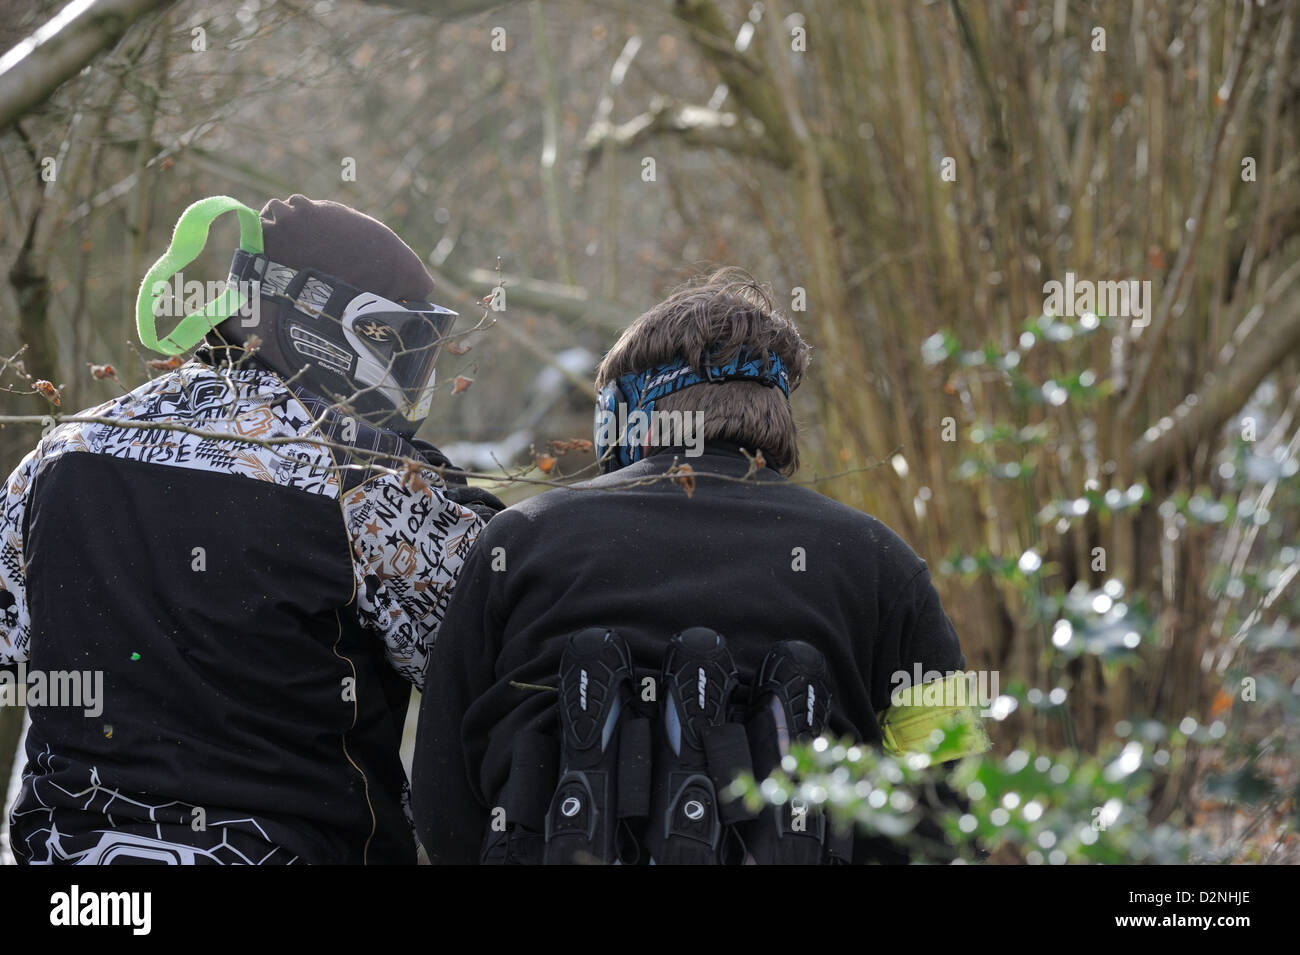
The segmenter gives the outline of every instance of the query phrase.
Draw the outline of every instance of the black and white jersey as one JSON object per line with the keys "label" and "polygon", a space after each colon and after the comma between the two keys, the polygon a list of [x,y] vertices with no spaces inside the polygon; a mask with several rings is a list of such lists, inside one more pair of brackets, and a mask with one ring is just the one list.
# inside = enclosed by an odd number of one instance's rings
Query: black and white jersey
{"label": "black and white jersey", "polygon": [[0,500],[0,664],[10,673],[9,692],[21,685],[32,717],[22,789],[10,816],[13,848],[20,861],[34,863],[127,861],[369,863],[413,862],[416,854],[398,748],[412,683],[422,688],[425,661],[481,518],[449,498],[433,470],[405,471],[396,458],[421,458],[412,445],[341,414],[260,366],[234,369],[192,361],[82,415],[100,420],[54,427],[9,477]]}

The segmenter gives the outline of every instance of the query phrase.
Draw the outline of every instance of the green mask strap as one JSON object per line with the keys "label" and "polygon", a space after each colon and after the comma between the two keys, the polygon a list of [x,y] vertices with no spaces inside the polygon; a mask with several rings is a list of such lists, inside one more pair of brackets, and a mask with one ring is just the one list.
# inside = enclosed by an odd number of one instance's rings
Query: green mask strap
{"label": "green mask strap", "polygon": [[138,337],[146,348],[168,355],[176,355],[198,344],[210,330],[239,311],[244,304],[244,298],[238,290],[228,288],[201,311],[186,315],[165,338],[159,340],[157,330],[158,302],[167,289],[167,284],[174,275],[197,258],[205,247],[211,223],[220,216],[232,210],[237,214],[240,226],[240,249],[250,253],[264,252],[261,222],[258,213],[231,197],[215,196],[196,201],[184,211],[177,222],[169,248],[150,268],[140,287],[136,303]]}

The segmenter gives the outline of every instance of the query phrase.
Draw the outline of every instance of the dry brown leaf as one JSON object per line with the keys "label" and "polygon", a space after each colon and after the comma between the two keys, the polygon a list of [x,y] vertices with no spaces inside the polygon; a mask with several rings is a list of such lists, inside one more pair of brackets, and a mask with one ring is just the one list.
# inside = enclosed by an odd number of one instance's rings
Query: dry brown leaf
{"label": "dry brown leaf", "polygon": [[421,466],[418,462],[412,461],[406,464],[401,481],[402,486],[417,493],[422,492],[428,489],[428,485],[421,475]]}
{"label": "dry brown leaf", "polygon": [[561,439],[550,441],[550,447],[552,452],[557,455],[562,455],[566,453],[575,451],[584,452],[588,452],[592,450],[593,444],[591,440],[585,439]]}
{"label": "dry brown leaf", "polygon": [[34,390],[40,394],[56,407],[61,406],[61,396],[59,390],[50,382],[46,380],[38,380],[33,383]]}
{"label": "dry brown leaf", "polygon": [[692,498],[695,488],[695,478],[693,468],[688,464],[674,464],[666,473],[672,476],[672,481],[684,490],[688,498]]}

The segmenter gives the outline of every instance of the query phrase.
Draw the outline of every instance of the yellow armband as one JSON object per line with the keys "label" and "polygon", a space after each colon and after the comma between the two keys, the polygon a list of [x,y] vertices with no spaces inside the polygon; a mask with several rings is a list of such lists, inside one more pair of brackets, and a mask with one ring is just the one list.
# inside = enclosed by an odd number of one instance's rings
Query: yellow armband
{"label": "yellow armband", "polygon": [[[891,755],[900,756],[910,753],[927,753],[936,764],[984,752],[991,748],[991,742],[983,727],[976,707],[968,702],[968,677],[958,672],[937,681],[897,691],[891,706],[877,715],[883,738],[883,749]],[[948,734],[938,748],[932,750],[931,735],[936,729],[944,732],[955,727],[960,731]]]}

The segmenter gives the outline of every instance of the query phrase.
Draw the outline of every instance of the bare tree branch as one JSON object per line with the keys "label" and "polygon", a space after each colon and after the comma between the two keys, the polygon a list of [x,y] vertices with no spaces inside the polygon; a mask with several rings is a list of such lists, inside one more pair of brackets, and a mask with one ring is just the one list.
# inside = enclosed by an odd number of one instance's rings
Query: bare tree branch
{"label": "bare tree branch", "polygon": [[769,74],[758,60],[737,52],[722,15],[712,0],[675,0],[674,12],[678,19],[689,28],[691,39],[721,75],[730,92],[741,106],[762,125],[764,137],[778,164],[784,166],[793,163],[798,152],[798,146],[785,108]]}
{"label": "bare tree branch", "polygon": [[632,318],[626,309],[614,303],[593,297],[586,288],[514,276],[500,276],[493,270],[480,268],[458,271],[444,264],[433,271],[435,280],[469,289],[493,289],[503,280],[510,303],[530,310],[553,313],[561,317],[581,322],[609,332],[621,332]]}
{"label": "bare tree branch", "polygon": [[[554,351],[545,347],[533,336],[512,322],[493,320],[487,327],[497,329],[545,363],[556,369],[565,379],[594,400],[596,396],[595,388],[591,381],[578,374],[561,362]],[[434,272],[435,281],[439,283],[440,289],[468,302],[477,302],[474,293],[466,290],[461,283],[448,280],[445,275]],[[504,288],[508,283],[496,272],[483,269],[476,269],[470,271],[467,281],[474,284],[491,281],[493,287],[500,285]],[[515,286],[509,284],[510,296],[514,294]],[[525,307],[544,311],[548,309],[525,305]],[[533,281],[533,285],[550,285]],[[487,320],[486,309],[484,321],[479,324],[484,325]],[[516,298],[517,303],[523,300]]]}
{"label": "bare tree branch", "polygon": [[[323,468],[327,473],[340,474],[348,467],[364,469],[368,473],[404,476],[419,471],[428,471],[445,480],[446,476],[488,482],[492,488],[518,484],[604,493],[668,482],[677,483],[676,472],[652,473],[611,480],[594,487],[573,483],[595,475],[584,473],[594,470],[594,463],[562,479],[530,477],[534,465],[503,469],[504,474],[431,463],[424,459],[372,451],[343,442],[329,440],[318,433],[316,421],[303,433],[266,437],[247,436],[238,432],[199,428],[168,420],[143,421],[90,414],[69,415],[0,415],[0,426],[19,424],[48,426],[52,421],[57,424],[96,424],[128,430],[175,432],[230,444],[263,447],[282,460],[297,462],[299,458],[277,450],[280,446],[309,445],[348,453],[362,463],[347,466],[330,465]],[[864,473],[882,467],[883,460],[807,479],[789,479],[792,484],[811,486],[841,477]],[[695,478],[708,478],[727,483],[756,484],[759,480],[751,457],[751,468],[744,475],[733,475],[722,472],[695,470],[690,472]],[[213,419],[211,423],[233,419]]]}
{"label": "bare tree branch", "polygon": [[1253,3],[1243,4],[1243,13],[1227,74],[1221,88],[1227,90],[1227,97],[1218,114],[1202,155],[1202,173],[1197,193],[1191,204],[1190,223],[1149,330],[1139,341],[1144,350],[1125,396],[1119,408],[1119,419],[1125,423],[1131,420],[1137,404],[1145,393],[1150,376],[1161,353],[1161,345],[1170,325],[1176,304],[1181,299],[1194,258],[1204,232],[1210,198],[1219,180],[1217,172],[1221,150],[1230,123],[1240,102],[1241,74],[1255,22],[1252,12]]}
{"label": "bare tree branch", "polygon": [[716,110],[708,107],[681,103],[663,97],[654,99],[647,111],[621,124],[595,122],[584,137],[583,151],[586,155],[588,172],[599,160],[606,145],[621,149],[631,148],[659,134],[679,134],[688,145],[703,148],[719,148],[735,155],[757,158],[779,165],[783,164],[784,158],[769,147],[761,137],[761,127],[745,130],[735,113]]}
{"label": "bare tree branch", "polygon": [[1151,428],[1139,441],[1134,455],[1139,473],[1153,474],[1168,468],[1179,453],[1194,447],[1217,430],[1243,405],[1261,381],[1287,357],[1300,350],[1300,290],[1293,290],[1281,308],[1273,311],[1271,300],[1300,276],[1300,261],[1275,283],[1272,292],[1241,323],[1232,343],[1225,347],[1216,368],[1205,376],[1199,389],[1185,398],[1173,412]]}
{"label": "bare tree branch", "polygon": [[367,5],[388,7],[425,15],[435,16],[440,19],[449,19],[472,16],[512,4],[517,0],[360,0]]}
{"label": "bare tree branch", "polygon": [[73,0],[52,19],[0,57],[0,130],[7,129],[17,120],[48,99],[62,84],[82,70],[102,51],[114,45],[132,24],[155,10],[171,5],[175,0]]}

